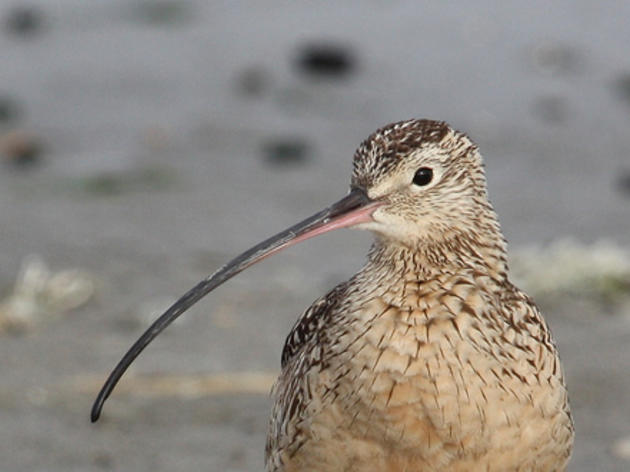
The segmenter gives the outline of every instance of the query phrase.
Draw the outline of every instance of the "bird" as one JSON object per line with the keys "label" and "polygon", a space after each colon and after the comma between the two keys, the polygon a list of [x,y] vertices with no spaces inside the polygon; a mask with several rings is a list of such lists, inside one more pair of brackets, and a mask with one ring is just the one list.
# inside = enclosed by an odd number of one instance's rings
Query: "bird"
{"label": "bird", "polygon": [[375,236],[365,264],[356,274],[314,302],[298,319],[286,339],[281,356],[281,372],[272,390],[273,403],[265,450],[266,472],[346,472],[511,471],[560,472],[566,470],[573,448],[574,428],[562,366],[552,333],[535,303],[508,279],[507,244],[488,196],[483,160],[478,147],[466,134],[439,120],[411,119],[382,126],[361,143],[354,154],[349,193],[336,203],[244,252],[196,285],[154,322],[129,350],[109,376],[92,407],[92,421],[97,421],[105,401],[134,358],[170,323],[217,286],[253,264],[289,246],[331,230],[349,227],[371,231]]}

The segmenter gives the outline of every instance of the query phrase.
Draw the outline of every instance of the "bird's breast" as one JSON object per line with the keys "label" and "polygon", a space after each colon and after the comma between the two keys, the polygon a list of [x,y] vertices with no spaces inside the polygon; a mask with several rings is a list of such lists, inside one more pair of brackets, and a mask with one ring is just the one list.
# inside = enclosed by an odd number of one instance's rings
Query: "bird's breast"
{"label": "bird's breast", "polygon": [[344,418],[345,428],[364,439],[388,443],[397,450],[408,449],[417,455],[420,444],[426,460],[438,460],[432,455],[443,456],[446,462],[450,454],[483,452],[495,446],[493,438],[518,441],[530,431],[525,424],[532,426],[531,433],[547,425],[546,414],[555,414],[566,400],[561,376],[556,376],[554,390],[540,384],[540,369],[551,369],[555,361],[555,352],[522,349],[530,332],[515,332],[508,321],[494,318],[492,307],[499,302],[473,284],[456,279],[431,283],[407,283],[397,292],[376,296],[346,314],[346,323],[339,333],[328,357],[330,367],[324,374],[328,392],[334,392],[334,410]]}

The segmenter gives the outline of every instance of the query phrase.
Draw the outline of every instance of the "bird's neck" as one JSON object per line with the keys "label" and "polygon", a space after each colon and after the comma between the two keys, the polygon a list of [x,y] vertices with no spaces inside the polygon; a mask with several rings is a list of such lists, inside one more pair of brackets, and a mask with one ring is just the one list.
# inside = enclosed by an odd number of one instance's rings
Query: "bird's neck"
{"label": "bird's neck", "polygon": [[413,246],[404,245],[394,241],[377,238],[371,249],[365,270],[380,273],[387,273],[395,277],[399,276],[410,277],[420,280],[432,279],[448,273],[456,274],[463,271],[474,271],[488,276],[500,282],[507,280],[506,243],[497,225],[490,222],[490,226],[479,232],[455,233],[438,240],[423,241]]}

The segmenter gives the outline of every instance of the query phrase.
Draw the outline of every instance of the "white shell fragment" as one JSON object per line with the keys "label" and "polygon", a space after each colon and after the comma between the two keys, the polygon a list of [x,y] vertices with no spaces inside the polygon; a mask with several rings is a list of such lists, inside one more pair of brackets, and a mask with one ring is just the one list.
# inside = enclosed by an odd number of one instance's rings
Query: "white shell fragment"
{"label": "white shell fragment", "polygon": [[63,315],[83,305],[93,296],[95,289],[94,277],[89,273],[79,269],[72,269],[56,272],[51,271],[39,255],[31,255],[25,258],[12,291],[5,299],[0,302],[0,331],[19,331],[31,329],[41,322],[46,321],[51,317]]}

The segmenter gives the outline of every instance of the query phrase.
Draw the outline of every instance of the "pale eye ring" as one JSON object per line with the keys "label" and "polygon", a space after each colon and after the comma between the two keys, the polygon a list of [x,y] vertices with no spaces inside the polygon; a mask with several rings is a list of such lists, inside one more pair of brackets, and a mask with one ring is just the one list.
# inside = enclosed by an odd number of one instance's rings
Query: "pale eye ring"
{"label": "pale eye ring", "polygon": [[433,169],[426,167],[422,167],[415,172],[413,179],[413,184],[419,186],[426,186],[432,181],[433,177]]}

